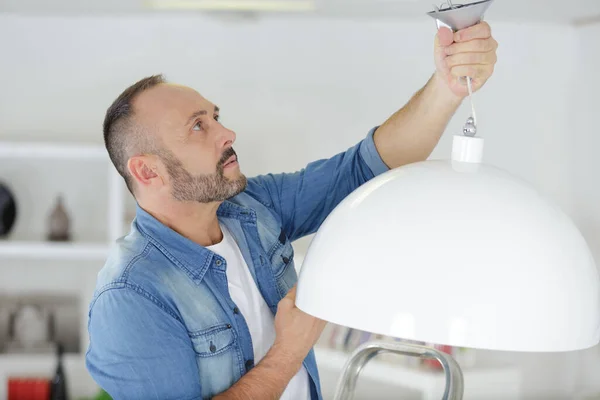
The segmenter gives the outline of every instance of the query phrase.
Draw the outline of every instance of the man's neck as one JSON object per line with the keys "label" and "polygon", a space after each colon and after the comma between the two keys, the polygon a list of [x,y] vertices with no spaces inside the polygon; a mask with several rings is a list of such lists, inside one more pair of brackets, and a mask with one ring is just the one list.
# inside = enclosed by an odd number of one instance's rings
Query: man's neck
{"label": "man's neck", "polygon": [[172,200],[170,201],[158,202],[151,204],[139,202],[140,207],[162,223],[185,237],[205,247],[219,243],[222,239],[222,234],[217,217],[217,211],[221,203],[217,202],[212,203],[182,202]]}

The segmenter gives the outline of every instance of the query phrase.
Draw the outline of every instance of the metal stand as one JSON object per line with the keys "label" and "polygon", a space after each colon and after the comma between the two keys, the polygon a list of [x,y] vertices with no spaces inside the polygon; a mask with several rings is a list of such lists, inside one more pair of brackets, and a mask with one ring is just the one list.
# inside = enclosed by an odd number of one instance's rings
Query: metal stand
{"label": "metal stand", "polygon": [[463,392],[463,377],[461,369],[455,360],[449,355],[432,348],[424,346],[401,343],[374,342],[366,343],[358,348],[354,351],[344,367],[343,373],[338,383],[335,396],[335,400],[352,400],[353,398],[357,379],[363,367],[375,356],[382,353],[392,353],[401,355],[425,358],[432,358],[438,360],[441,364],[445,373],[446,379],[446,386],[442,400],[462,400]]}

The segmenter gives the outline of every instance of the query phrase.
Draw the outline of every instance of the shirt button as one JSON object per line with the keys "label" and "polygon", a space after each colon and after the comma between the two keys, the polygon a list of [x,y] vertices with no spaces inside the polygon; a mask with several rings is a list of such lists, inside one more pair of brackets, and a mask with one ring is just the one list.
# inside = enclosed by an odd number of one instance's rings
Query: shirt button
{"label": "shirt button", "polygon": [[239,310],[238,307],[236,307],[233,309],[233,313],[235,314],[239,314]]}
{"label": "shirt button", "polygon": [[284,256],[283,255],[282,259],[285,264],[288,264],[289,262],[289,258],[288,258]]}
{"label": "shirt button", "polygon": [[216,261],[216,265],[219,266],[221,266],[222,265],[222,261],[218,259]]}
{"label": "shirt button", "polygon": [[227,324],[227,329],[231,329],[232,327],[232,325],[231,324]]}
{"label": "shirt button", "polygon": [[254,365],[254,364],[253,360],[248,360],[247,362],[246,360],[245,366],[247,371],[249,371]]}
{"label": "shirt button", "polygon": [[209,348],[212,353],[216,352],[216,347],[211,341],[210,347],[211,348]]}

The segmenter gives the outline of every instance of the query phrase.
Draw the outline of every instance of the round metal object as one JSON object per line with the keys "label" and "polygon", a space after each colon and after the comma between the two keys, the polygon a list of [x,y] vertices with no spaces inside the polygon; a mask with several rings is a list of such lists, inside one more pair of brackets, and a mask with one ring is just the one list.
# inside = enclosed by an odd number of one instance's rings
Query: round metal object
{"label": "round metal object", "polygon": [[476,135],[477,131],[477,127],[475,125],[473,117],[469,117],[463,127],[463,134],[466,136],[472,137]]}

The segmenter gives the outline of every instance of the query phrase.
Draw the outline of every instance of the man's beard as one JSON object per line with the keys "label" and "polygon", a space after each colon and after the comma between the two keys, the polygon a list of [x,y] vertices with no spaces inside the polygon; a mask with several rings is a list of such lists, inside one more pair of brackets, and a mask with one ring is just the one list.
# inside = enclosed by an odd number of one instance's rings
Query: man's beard
{"label": "man's beard", "polygon": [[161,151],[160,157],[164,162],[172,184],[172,194],[175,199],[179,201],[194,201],[202,203],[221,202],[235,196],[245,190],[247,183],[246,177],[242,174],[234,180],[228,179],[224,174],[224,170],[223,165],[230,157],[236,154],[233,148],[228,148],[223,154],[217,165],[217,170],[214,174],[194,176],[189,173],[178,159],[170,152]]}

